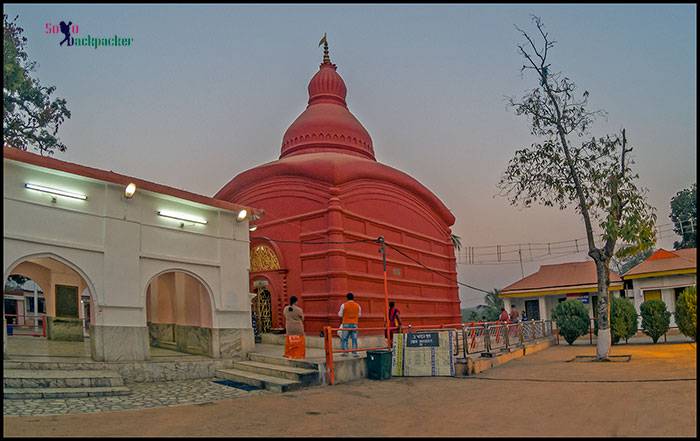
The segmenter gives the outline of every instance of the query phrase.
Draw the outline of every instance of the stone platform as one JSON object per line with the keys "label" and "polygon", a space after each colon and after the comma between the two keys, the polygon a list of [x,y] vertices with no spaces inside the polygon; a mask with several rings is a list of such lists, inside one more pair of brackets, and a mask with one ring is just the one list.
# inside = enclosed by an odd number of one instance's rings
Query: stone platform
{"label": "stone platform", "polygon": [[91,370],[110,370],[116,372],[128,383],[152,382],[209,378],[215,377],[217,370],[232,367],[235,360],[244,360],[244,355],[237,358],[215,359],[204,356],[187,354],[161,348],[150,347],[151,360],[145,361],[102,362],[92,360],[90,353],[90,345],[89,338],[82,342],[52,341],[40,337],[22,336],[8,336],[7,351],[3,361],[3,369],[30,370],[63,370],[68,371]]}

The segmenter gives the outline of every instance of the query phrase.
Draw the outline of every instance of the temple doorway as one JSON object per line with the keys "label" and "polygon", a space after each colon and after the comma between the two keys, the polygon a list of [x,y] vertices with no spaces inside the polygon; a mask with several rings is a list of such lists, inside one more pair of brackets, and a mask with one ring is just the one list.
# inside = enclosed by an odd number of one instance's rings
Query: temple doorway
{"label": "temple doorway", "polygon": [[251,309],[255,315],[256,327],[255,331],[256,335],[270,332],[272,328],[272,297],[266,286],[257,287],[257,293],[252,302]]}

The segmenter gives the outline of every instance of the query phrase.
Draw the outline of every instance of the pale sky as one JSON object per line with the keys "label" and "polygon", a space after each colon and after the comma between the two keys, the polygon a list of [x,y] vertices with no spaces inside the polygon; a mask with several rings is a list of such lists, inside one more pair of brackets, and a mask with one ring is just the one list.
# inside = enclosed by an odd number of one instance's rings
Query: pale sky
{"label": "pale sky", "polygon": [[[558,241],[584,237],[583,223],[574,212],[542,207],[518,209],[497,195],[496,183],[516,149],[532,144],[526,120],[507,108],[505,96],[520,96],[535,85],[533,78],[519,74],[522,61],[515,46],[522,41],[514,25],[535,32],[528,15],[539,14],[557,45],[551,52],[552,70],[562,71],[590,94],[591,109],[606,109],[608,117],[594,125],[591,133],[598,136],[626,127],[641,184],[649,189],[649,202],[657,208],[658,224],[669,224],[670,198],[696,181],[696,5],[145,5],[5,5],[5,13],[18,18],[28,40],[29,57],[39,63],[36,74],[44,85],[56,85],[56,95],[67,99],[72,116],[58,132],[69,150],[56,158],[131,175],[210,196],[240,172],[278,158],[283,132],[306,106],[308,83],[323,57],[317,41],[327,31],[332,59],[347,84],[349,107],[372,135],[377,160],[414,176],[441,198],[457,217],[453,230],[466,246]],[[87,49],[58,47],[62,36],[45,34],[45,24],[63,21],[79,24],[79,35],[133,37],[132,47]],[[486,289],[501,288],[522,277],[519,263],[495,265],[458,265],[460,281]],[[543,264],[585,259],[585,253],[523,264],[526,276]],[[468,289],[461,290],[464,307],[480,303],[482,295]],[[669,248],[677,237],[666,232],[657,245]]]}

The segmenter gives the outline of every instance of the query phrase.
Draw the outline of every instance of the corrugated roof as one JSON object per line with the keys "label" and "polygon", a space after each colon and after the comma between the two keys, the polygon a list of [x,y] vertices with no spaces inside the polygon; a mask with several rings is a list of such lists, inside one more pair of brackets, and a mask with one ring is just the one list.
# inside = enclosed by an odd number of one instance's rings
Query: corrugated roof
{"label": "corrugated roof", "polygon": [[201,204],[236,212],[240,210],[245,209],[260,216],[264,211],[245,206],[202,195],[133,177],[113,172],[81,165],[31,153],[10,147],[3,146],[3,158],[65,172],[125,186],[132,182],[140,189],[172,196]]}
{"label": "corrugated roof", "polygon": [[679,270],[696,268],[697,248],[688,248],[679,250],[669,251],[664,249],[660,249],[656,251],[644,261],[626,272],[623,277],[648,273]]}
{"label": "corrugated roof", "polygon": [[[597,277],[595,264],[592,260],[580,262],[571,262],[558,264],[542,265],[537,272],[515,282],[502,290],[503,293],[517,291],[562,289],[572,288],[597,284]],[[616,282],[620,283],[622,280],[617,273],[610,271],[610,283]]]}

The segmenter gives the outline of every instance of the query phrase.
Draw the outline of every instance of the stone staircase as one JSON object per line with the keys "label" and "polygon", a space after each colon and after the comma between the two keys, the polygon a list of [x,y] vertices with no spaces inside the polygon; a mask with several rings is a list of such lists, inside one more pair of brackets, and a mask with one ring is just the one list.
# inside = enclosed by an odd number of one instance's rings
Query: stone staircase
{"label": "stone staircase", "polygon": [[79,369],[75,370],[53,369],[9,369],[4,365],[3,374],[3,395],[5,399],[73,398],[122,395],[127,395],[131,392],[124,384],[124,380],[117,372],[109,370],[99,370]]}
{"label": "stone staircase", "polygon": [[284,392],[296,390],[304,387],[321,384],[318,365],[310,362],[295,360],[290,360],[277,356],[249,352],[247,361],[235,361],[233,367],[229,369],[221,369],[216,372],[217,377],[234,381],[258,387],[275,392]]}

